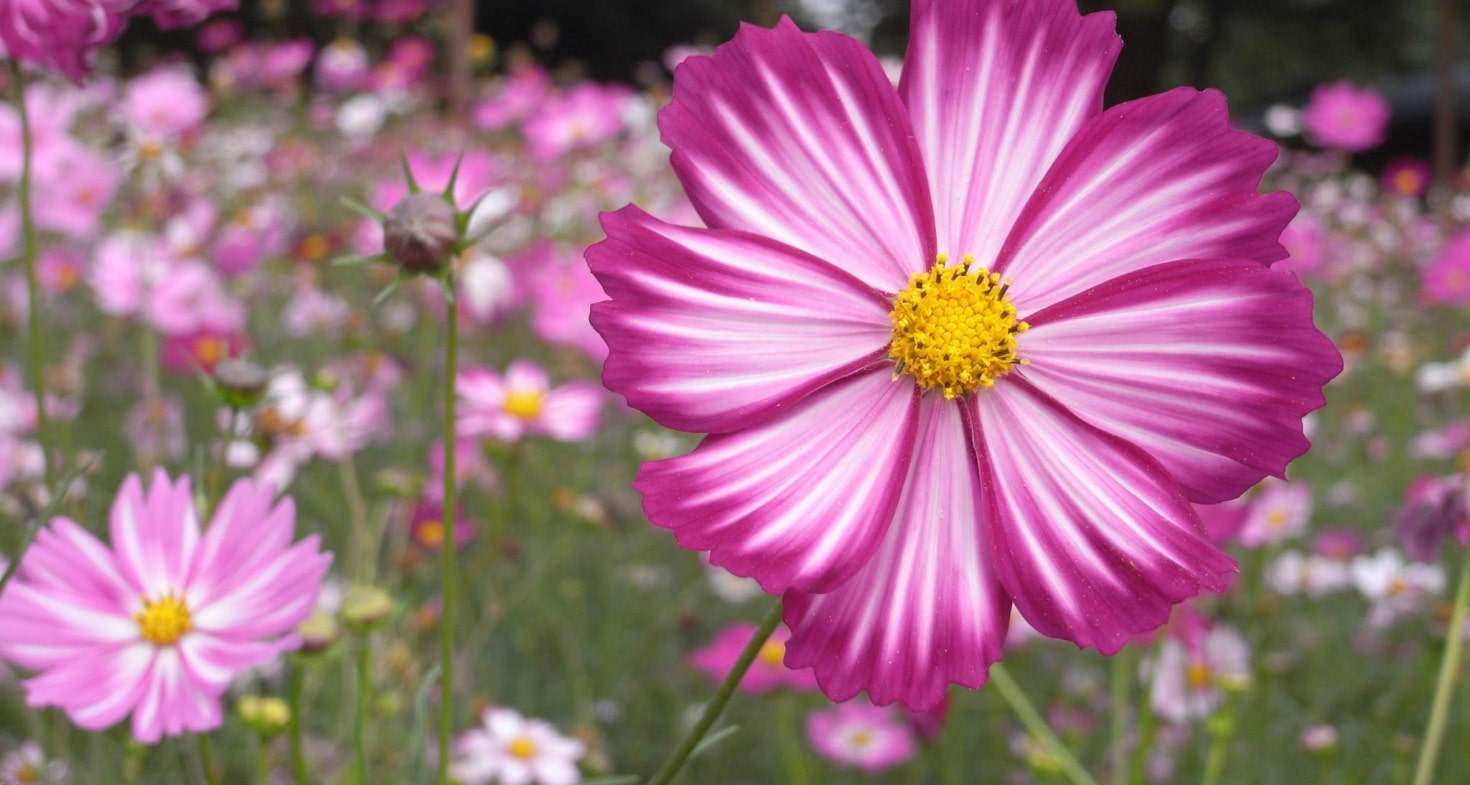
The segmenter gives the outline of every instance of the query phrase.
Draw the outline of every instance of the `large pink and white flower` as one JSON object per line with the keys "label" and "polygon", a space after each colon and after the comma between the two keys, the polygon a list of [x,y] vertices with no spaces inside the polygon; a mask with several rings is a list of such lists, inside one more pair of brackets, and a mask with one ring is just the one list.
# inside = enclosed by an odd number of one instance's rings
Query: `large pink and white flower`
{"label": "large pink and white flower", "polygon": [[1312,324],[1312,296],[1293,276],[1268,267],[1286,255],[1277,238],[1298,207],[1290,194],[1258,192],[1261,175],[1278,153],[1274,144],[1232,129],[1220,93],[1180,89],[1102,110],[1102,90],[1120,46],[1111,14],[1079,15],[1072,0],[915,0],[903,79],[895,91],[873,54],[840,33],[805,34],[787,19],[771,30],[747,26],[711,57],[690,57],[676,71],[673,99],[658,118],[674,169],[708,229],[670,225],[632,206],[602,217],[608,237],[585,254],[610,300],[593,306],[592,322],[610,346],[603,382],[663,426],[710,434],[691,454],[644,464],[636,481],[649,518],[687,547],[785,597],[789,666],[813,668],[826,694],[840,701],[866,689],[874,702],[933,707],[951,682],[978,687],[1000,655],[1012,604],[1039,632],[1111,653],[1166,620],[1172,605],[1203,590],[1225,589],[1237,566],[1207,539],[1190,504],[1230,500],[1309,448],[1300,419],[1325,403],[1320,388],[1342,368],[1336,349]]}
{"label": "large pink and white flower", "polygon": [[110,549],[69,518],[54,517],[22,559],[18,573],[0,597],[0,658],[39,673],[24,683],[29,705],[59,707],[79,726],[93,731],[107,728],[131,713],[133,737],[146,744],[186,732],[205,732],[221,724],[221,696],[238,674],[300,644],[292,631],[310,613],[331,557],[321,552],[316,535],[292,544],[295,513],[291,500],[275,502],[273,489],[243,479],[234,485],[217,507],[209,527],[201,532],[188,477],[173,482],[160,470],[146,490],[136,474],[125,479],[110,513]]}

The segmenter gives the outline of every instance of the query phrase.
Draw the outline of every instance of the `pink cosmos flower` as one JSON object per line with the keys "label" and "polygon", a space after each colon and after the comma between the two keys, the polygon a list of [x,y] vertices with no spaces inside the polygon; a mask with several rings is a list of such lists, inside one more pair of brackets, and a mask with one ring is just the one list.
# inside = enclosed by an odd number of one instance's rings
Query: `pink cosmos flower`
{"label": "pink cosmos flower", "polygon": [[1422,272],[1422,296],[1427,302],[1461,306],[1470,302],[1470,229],[1461,231],[1452,237],[1442,252]]}
{"label": "pink cosmos flower", "polygon": [[1431,181],[1431,172],[1429,164],[1421,158],[1397,158],[1386,165],[1381,177],[1382,188],[1389,194],[1408,197],[1423,196],[1427,191]]}
{"label": "pink cosmos flower", "polygon": [[1410,484],[1403,507],[1393,516],[1393,525],[1405,553],[1412,559],[1430,564],[1438,562],[1441,547],[1446,539],[1452,537],[1462,545],[1470,544],[1470,508],[1466,501],[1467,478],[1461,473],[1442,477],[1430,476],[1419,477]]}
{"label": "pink cosmos flower", "polygon": [[323,48],[318,55],[315,71],[316,83],[324,90],[331,92],[346,92],[357,89],[368,76],[371,64],[367,51],[357,42],[350,38],[340,38],[331,44]]}
{"label": "pink cosmos flower", "polygon": [[1180,723],[1207,717],[1225,700],[1223,688],[1242,688],[1248,685],[1251,677],[1249,646],[1242,635],[1227,624],[1203,624],[1197,628],[1185,624],[1185,629],[1168,636],[1160,643],[1158,660],[1152,667],[1151,707],[1156,714],[1171,722]]}
{"label": "pink cosmos flower", "polygon": [[163,30],[176,29],[193,26],[213,13],[238,9],[238,0],[143,0],[132,9],[132,15],[151,15],[159,28]]}
{"label": "pink cosmos flower", "polygon": [[452,778],[467,785],[572,785],[582,779],[575,762],[586,754],[586,746],[580,740],[562,735],[549,723],[541,719],[527,718],[512,709],[491,707],[484,711],[481,726],[463,734],[455,742],[455,756],[450,769]]}
{"label": "pink cosmos flower", "polygon": [[816,751],[838,765],[858,767],[872,774],[899,764],[913,757],[917,750],[912,728],[897,717],[892,709],[876,707],[859,702],[851,702],[811,714],[807,721],[807,736]]}
{"label": "pink cosmos flower", "polygon": [[[416,503],[412,510],[408,523],[410,540],[419,547],[428,550],[437,550],[443,547],[446,537],[443,505],[433,499],[425,498]],[[467,517],[462,509],[457,506],[456,510],[453,542],[456,548],[462,548],[470,543],[475,537],[476,527]],[[442,497],[442,490],[438,496]]]}
{"label": "pink cosmos flower", "polygon": [[1300,482],[1268,482],[1259,496],[1250,505],[1250,509],[1239,533],[1239,540],[1248,547],[1254,547],[1300,535],[1306,528],[1310,519],[1313,507],[1311,486]]}
{"label": "pink cosmos flower", "polygon": [[787,19],[771,30],[747,26],[712,56],[686,59],[658,121],[676,173],[708,228],[674,227],[632,207],[602,217],[607,236],[586,258],[611,300],[593,305],[592,322],[610,346],[603,382],[663,426],[710,435],[691,454],[644,464],[635,483],[652,523],[673,530],[679,543],[785,597],[789,666],[812,666],[826,695],[842,701],[866,688],[873,702],[932,707],[951,683],[979,686],[1000,654],[1012,603],[1039,632],[1111,653],[1166,620],[1173,603],[1228,584],[1236,564],[1208,541],[1190,504],[1230,500],[1307,449],[1301,417],[1324,403],[1320,387],[1341,370],[1340,355],[1311,322],[1312,295],[1292,276],[1267,267],[1286,254],[1276,239],[1297,208],[1290,194],[1257,192],[1261,174],[1278,153],[1274,144],[1231,129],[1222,96],[1183,88],[1102,111],[1101,92],[1120,45],[1111,13],[1080,16],[1071,0],[915,0],[904,80],[895,91],[874,55],[840,33],[803,34]]}
{"label": "pink cosmos flower", "polygon": [[600,362],[607,356],[607,346],[590,324],[589,317],[592,304],[607,296],[585,264],[577,263],[574,254],[549,242],[536,242],[510,262],[517,271],[523,271],[533,312],[531,320],[532,328],[539,337],[551,343],[569,345],[581,350],[594,360]]}
{"label": "pink cosmos flower", "polygon": [[[776,628],[759,653],[739,685],[741,691],[753,694],[765,693],[783,686],[800,691],[816,690],[817,684],[810,668],[793,669],[785,666],[786,643],[790,637],[790,631],[784,625]],[[695,651],[691,656],[692,665],[718,684],[727,677],[745,646],[749,644],[756,631],[756,625],[744,622],[738,622],[725,626],[709,646]]]}
{"label": "pink cosmos flower", "polygon": [[91,72],[97,50],[112,40],[120,33],[126,22],[121,6],[132,4],[121,0],[6,0],[0,7],[0,45],[9,56],[45,69],[58,71],[79,82]]}
{"label": "pink cosmos flower", "polygon": [[155,141],[174,137],[197,128],[203,121],[209,110],[209,99],[205,90],[188,70],[176,67],[160,67],[132,80],[125,91],[122,106],[122,114],[141,138]]}
{"label": "pink cosmos flower", "polygon": [[587,82],[576,86],[563,95],[549,97],[526,122],[524,128],[529,153],[534,160],[542,162],[553,161],[572,150],[583,149],[616,136],[626,127],[623,115],[632,94],[625,88],[618,86],[605,86]]}
{"label": "pink cosmos flower", "polygon": [[489,97],[477,104],[472,113],[472,123],[479,129],[492,131],[499,130],[521,121],[539,107],[546,98],[550,88],[550,78],[544,69],[533,63],[515,68],[498,83],[498,89]]}
{"label": "pink cosmos flower", "polygon": [[209,527],[201,533],[188,477],[172,482],[160,469],[146,490],[136,475],[126,478],[110,511],[110,549],[69,518],[56,517],[42,530],[0,600],[0,658],[40,673],[24,683],[30,705],[60,707],[80,727],[90,730],[106,729],[131,712],[133,737],[150,745],[164,736],[211,730],[221,724],[220,698],[235,676],[299,645],[291,631],[309,614],[332,557],[321,552],[315,535],[293,545],[294,507],[289,498],[276,504],[273,489],[243,479],[233,486],[215,511]]}
{"label": "pink cosmos flower", "polygon": [[509,365],[504,377],[490,368],[469,368],[460,372],[455,382],[460,401],[456,431],[459,438],[493,437],[509,443],[530,434],[544,435],[560,441],[580,441],[595,432],[599,424],[602,394],[594,385],[576,380],[552,390],[545,370],[527,361],[516,361]]}
{"label": "pink cosmos flower", "polygon": [[1320,147],[1354,152],[1374,148],[1383,142],[1391,113],[1389,105],[1380,94],[1369,88],[1358,89],[1346,80],[1319,86],[1313,90],[1309,104],[1302,112],[1303,129],[1308,140]]}

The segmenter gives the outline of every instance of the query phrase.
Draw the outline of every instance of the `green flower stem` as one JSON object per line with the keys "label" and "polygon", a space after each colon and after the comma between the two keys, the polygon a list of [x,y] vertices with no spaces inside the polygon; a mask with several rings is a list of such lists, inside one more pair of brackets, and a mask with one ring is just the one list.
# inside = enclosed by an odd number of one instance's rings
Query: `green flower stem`
{"label": "green flower stem", "polygon": [[1201,785],[1219,785],[1225,768],[1226,755],[1234,739],[1237,726],[1236,715],[1240,700],[1236,694],[1230,693],[1224,707],[1206,722],[1211,739],[1207,754]]}
{"label": "green flower stem", "polygon": [[445,374],[442,385],[444,398],[443,466],[443,509],[444,541],[441,549],[442,612],[441,621],[441,660],[437,784],[449,785],[450,751],[454,712],[453,691],[453,653],[456,580],[455,569],[456,545],[456,511],[457,497],[455,460],[456,444],[456,386],[459,332],[455,293],[455,274],[451,264],[445,276],[445,288],[448,304]]}
{"label": "green flower stem", "polygon": [[369,529],[367,509],[353,458],[350,454],[337,463],[340,483],[347,504],[354,545],[352,570],[355,580],[364,585],[371,584],[376,570],[377,538]]}
{"label": "green flower stem", "polygon": [[1128,697],[1134,685],[1134,659],[1131,655],[1132,649],[1125,648],[1110,659],[1110,700],[1111,704],[1109,753],[1113,785],[1125,785],[1128,774],[1126,747],[1128,714]]}
{"label": "green flower stem", "polygon": [[219,775],[215,768],[215,762],[211,746],[207,734],[197,734],[196,738],[201,767],[204,773],[204,777],[207,785],[220,785]]}
{"label": "green flower stem", "polygon": [[1002,664],[998,662],[991,666],[990,681],[998,690],[1030,734],[1044,745],[1055,758],[1062,772],[1075,785],[1098,785],[1051,729],[1045,720],[1030,702]]}
{"label": "green flower stem", "polygon": [[782,603],[778,601],[761,623],[751,640],[743,650],[729,673],[695,725],[659,771],[646,785],[668,785],[679,772],[718,718],[752,664],[782,618]]}
{"label": "green flower stem", "polygon": [[[797,696],[793,694],[785,694],[780,697],[778,704],[778,717],[786,778],[785,782],[789,785],[809,785],[810,781],[804,758],[805,754],[802,743],[803,734],[799,724]],[[911,771],[917,771],[919,766],[911,766]]]}
{"label": "green flower stem", "polygon": [[289,744],[294,785],[311,785],[304,755],[303,724],[303,676],[300,660],[293,657],[288,663],[289,672],[287,690],[290,711]]}
{"label": "green flower stem", "polygon": [[1464,621],[1470,601],[1470,549],[1467,549],[1459,577],[1453,603],[1445,647],[1423,742],[1413,778],[1413,785],[1427,785],[1432,781],[1433,773],[1443,738],[1454,686],[1462,662]]}
{"label": "green flower stem", "polygon": [[354,782],[358,785],[368,785],[367,750],[367,720],[371,702],[372,679],[371,632],[365,630],[361,635],[358,644],[356,671],[357,679],[353,739],[354,767]]}
{"label": "green flower stem", "polygon": [[1157,667],[1164,634],[1160,631],[1155,633],[1155,638],[1148,658],[1150,669],[1139,711],[1139,739],[1130,763],[1128,782],[1132,785],[1144,785],[1145,778],[1144,771],[1147,754],[1152,748],[1156,730],[1156,718],[1152,709],[1152,698],[1154,682],[1153,669]]}
{"label": "green flower stem", "polygon": [[255,776],[255,782],[259,785],[270,785],[270,764],[268,750],[269,740],[264,734],[257,734],[255,756],[256,771]]}
{"label": "green flower stem", "polygon": [[22,152],[22,166],[17,196],[22,232],[22,246],[28,293],[29,367],[36,410],[36,431],[44,459],[45,482],[48,491],[56,491],[56,482],[50,424],[45,405],[44,350],[41,322],[40,288],[37,261],[37,241],[32,213],[33,139],[25,97],[25,80],[17,58],[11,58],[9,62],[16,109],[21,130]]}

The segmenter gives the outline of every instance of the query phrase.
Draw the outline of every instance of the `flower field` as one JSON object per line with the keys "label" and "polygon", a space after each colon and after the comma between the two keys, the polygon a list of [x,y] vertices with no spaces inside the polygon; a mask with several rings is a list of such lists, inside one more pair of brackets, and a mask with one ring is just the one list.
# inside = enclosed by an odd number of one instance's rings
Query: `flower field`
{"label": "flower field", "polygon": [[[443,47],[413,29],[423,3],[373,3],[398,36],[348,36],[351,2],[312,9],[345,20],[337,41],[244,37],[228,3],[0,0],[0,40],[10,55],[0,129],[0,785],[155,783],[767,784],[1459,783],[1470,780],[1470,694],[1462,649],[1470,606],[1470,317],[1470,170],[1439,184],[1419,158],[1369,165],[1391,113],[1375,91],[1342,81],[1268,113],[1266,138],[1235,130],[1220,93],[1183,88],[1103,110],[1101,95],[1120,45],[1108,14],[1080,16],[1070,0],[915,0],[908,62],[880,61],[852,38],[749,25],[721,47],[676,47],[634,87],[543,68],[527,50],[471,40],[475,91],[461,118],[444,109]],[[105,49],[130,16],[197,32],[201,58],[149,58],[124,74]]]}

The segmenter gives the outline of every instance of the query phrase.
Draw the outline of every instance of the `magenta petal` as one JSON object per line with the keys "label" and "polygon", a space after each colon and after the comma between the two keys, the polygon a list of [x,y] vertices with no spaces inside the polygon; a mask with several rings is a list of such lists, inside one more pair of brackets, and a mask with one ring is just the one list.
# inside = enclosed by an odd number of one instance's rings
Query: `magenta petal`
{"label": "magenta petal", "polygon": [[611,348],[602,374],[605,384],[662,425],[689,432],[718,433],[747,427],[787,408],[809,393],[851,373],[883,355],[891,336],[890,303],[844,270],[781,244],[741,233],[678,227],[657,220],[633,206],[602,217],[609,238],[587,250],[587,260],[612,300],[593,305],[592,322]]}
{"label": "magenta petal", "polygon": [[1165,623],[1173,605],[1204,590],[1223,591],[1236,571],[1235,561],[1209,543],[1189,502],[1160,465],[1136,447],[1087,424],[1021,379],[1010,377],[974,398],[975,436],[982,476],[992,509],[987,519],[998,576],[1026,620],[1042,633],[1111,654],[1126,644],[1132,635]]}
{"label": "magenta petal", "polygon": [[792,667],[814,666],[819,686],[832,700],[846,700],[865,688],[873,702],[882,705],[898,700],[913,711],[924,711],[941,703],[951,682],[974,688],[985,684],[990,664],[1000,659],[1010,612],[1009,600],[995,575],[983,519],[986,513],[975,456],[959,406],[934,394],[921,398],[918,436],[903,495],[881,547],[859,573],[828,594],[810,594],[797,591],[787,592],[785,618],[794,631],[788,644],[787,664]]}
{"label": "magenta petal", "polygon": [[933,216],[927,182],[905,109],[875,57],[859,42],[837,33],[805,34],[784,17],[773,31],[746,25],[711,57],[689,57],[677,68],[672,101],[659,114],[662,139],[673,149],[672,164],[689,197],[708,227],[747,231],[780,241],[845,268],[877,290],[894,291],[934,259]]}
{"label": "magenta petal", "polygon": [[1131,442],[1159,461],[1194,503],[1215,503],[1235,498],[1268,474],[1284,477],[1285,466],[1311,446],[1302,430],[1302,417],[1326,403],[1321,388],[1343,368],[1335,345],[1312,325],[1313,295],[1292,276],[1245,260],[1207,260],[1163,264],[1120,277],[1028,318],[1033,328],[1024,335],[1025,378],[1091,424]]}
{"label": "magenta petal", "polygon": [[1268,264],[1288,255],[1277,239],[1298,208],[1289,193],[1259,194],[1260,177],[1278,154],[1274,143],[1231,128],[1224,98],[1219,92],[1181,88],[1114,106],[1082,127],[1050,170],[1012,229],[995,268],[1013,280],[1012,299],[1021,314],[1035,311],[1118,276],[1157,264],[1185,259],[1238,258]]}
{"label": "magenta petal", "polygon": [[186,579],[200,536],[189,477],[181,477],[175,484],[163,470],[158,469],[145,493],[138,475],[129,475],[125,480],[112,507],[110,521],[111,540],[121,570],[147,598],[154,599],[180,591]]}
{"label": "magenta petal", "polygon": [[907,381],[891,380],[887,370],[856,375],[810,395],[781,416],[737,433],[709,436],[689,455],[644,464],[634,485],[643,495],[645,512],[654,524],[673,530],[682,547],[710,551],[711,563],[757,580],[768,593],[779,594],[791,588],[822,592],[836,587],[858,571],[877,548],[894,514],[913,445],[916,419],[915,387]]}
{"label": "magenta petal", "polygon": [[991,265],[1016,217],[1056,157],[1085,121],[1102,111],[1102,90],[1121,46],[1111,12],[1080,17],[1074,0],[913,0],[909,43],[900,88],[920,144],[935,204],[938,250],[955,257],[970,253],[983,267]]}
{"label": "magenta petal", "polygon": [[34,706],[55,706],[64,708],[74,723],[87,730],[103,730],[115,724],[134,709],[147,687],[147,681],[157,649],[150,644],[138,643],[98,648],[86,656],[75,657],[25,682],[28,704]]}
{"label": "magenta petal", "polygon": [[1206,260],[1164,264],[1118,278],[1028,318],[1034,328],[1025,336],[1026,378],[1094,425],[1133,442],[1161,462],[1194,503],[1214,503],[1234,498],[1268,474],[1283,476],[1287,463],[1308,449],[1301,417],[1325,404],[1321,387],[1341,371],[1341,358],[1334,345],[1312,325],[1312,294],[1293,277],[1244,260]]}

